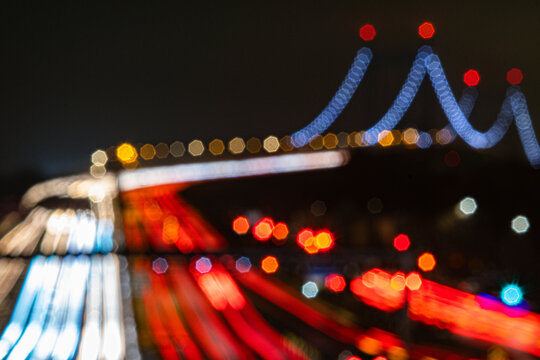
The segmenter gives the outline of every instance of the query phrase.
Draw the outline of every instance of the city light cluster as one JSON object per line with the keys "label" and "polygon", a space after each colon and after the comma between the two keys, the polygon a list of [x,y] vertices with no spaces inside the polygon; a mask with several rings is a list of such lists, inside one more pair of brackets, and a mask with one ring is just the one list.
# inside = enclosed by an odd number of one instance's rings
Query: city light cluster
{"label": "city light cluster", "polygon": [[299,231],[297,235],[297,244],[309,254],[313,255],[319,252],[329,251],[334,245],[334,238],[333,234],[329,231],[323,230],[316,232],[308,228],[306,228]]}

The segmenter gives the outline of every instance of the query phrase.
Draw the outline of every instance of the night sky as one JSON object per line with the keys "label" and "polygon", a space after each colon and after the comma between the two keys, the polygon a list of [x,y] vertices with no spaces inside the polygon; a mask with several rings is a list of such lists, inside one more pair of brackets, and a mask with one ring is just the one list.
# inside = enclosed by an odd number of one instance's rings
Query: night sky
{"label": "night sky", "polygon": [[[511,67],[520,67],[525,77],[521,87],[527,97],[536,129],[540,134],[540,1],[468,1],[424,2],[340,1],[192,2],[170,1],[100,5],[90,2],[18,2],[4,3],[1,13],[0,99],[2,174],[4,180],[29,170],[46,177],[88,170],[90,152],[126,141],[137,143],[200,139],[207,141],[217,137],[227,140],[235,136],[287,135],[311,121],[327,103],[341,82],[358,48],[365,44],[358,36],[359,27],[369,22],[376,27],[377,37],[369,45],[374,51],[374,60],[352,103],[333,126],[332,131],[348,131],[366,129],[381,116],[391,103],[405,78],[418,47],[423,43],[415,31],[423,21],[432,21],[437,29],[434,39],[428,42],[440,56],[454,91],[458,96],[463,88],[462,75],[469,68],[478,69],[482,78],[479,88],[480,96],[471,121],[483,131],[494,121],[507,88],[506,73]],[[427,82],[399,128],[415,125],[424,130],[443,127],[446,121]],[[513,127],[498,147],[485,153],[526,161]]]}

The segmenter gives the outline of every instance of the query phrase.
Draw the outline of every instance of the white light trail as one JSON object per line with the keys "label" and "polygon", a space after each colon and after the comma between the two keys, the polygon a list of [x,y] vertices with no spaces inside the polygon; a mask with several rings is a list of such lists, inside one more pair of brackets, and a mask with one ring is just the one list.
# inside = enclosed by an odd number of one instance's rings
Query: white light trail
{"label": "white light trail", "polygon": [[118,176],[119,187],[122,192],[147,187],[160,185],[232,178],[264,175],[302,171],[333,168],[345,165],[349,159],[349,152],[341,151],[329,151],[310,153],[298,153],[239,160],[233,160],[186,164],[148,168],[121,172]]}

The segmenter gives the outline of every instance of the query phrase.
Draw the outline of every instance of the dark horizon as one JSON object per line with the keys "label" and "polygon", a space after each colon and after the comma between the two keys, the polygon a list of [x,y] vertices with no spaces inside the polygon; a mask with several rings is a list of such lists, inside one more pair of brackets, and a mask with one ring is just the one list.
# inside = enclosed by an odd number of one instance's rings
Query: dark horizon
{"label": "dark horizon", "polygon": [[[377,32],[376,39],[368,44],[373,50],[374,59],[363,82],[351,103],[330,130],[345,131],[364,129],[375,122],[390,105],[403,81],[419,46],[428,42],[440,56],[455,94],[463,90],[462,74],[472,67],[480,72],[479,99],[471,118],[474,125],[483,131],[495,120],[507,87],[506,72],[513,67],[521,68],[525,76],[522,86],[535,124],[540,116],[540,103],[534,95],[540,93],[540,24],[537,20],[540,4],[528,0],[509,3],[476,2],[381,4],[374,0],[358,3],[313,3],[309,2],[250,4],[177,3],[100,7],[96,5],[66,4],[5,4],[3,14],[2,101],[1,112],[3,127],[0,151],[4,154],[3,179],[29,172],[48,177],[86,171],[92,151],[124,142],[143,143],[222,139],[243,136],[287,135],[307,124],[323,109],[341,82],[357,50],[366,43],[358,37],[358,28],[367,23],[373,24]],[[413,124],[424,130],[443,127],[447,122],[429,85],[425,81],[417,99],[398,128]],[[511,129],[503,142],[485,153],[523,162],[524,156],[515,129]],[[424,20],[435,24],[436,33],[432,40],[424,41],[417,36],[417,28]]]}

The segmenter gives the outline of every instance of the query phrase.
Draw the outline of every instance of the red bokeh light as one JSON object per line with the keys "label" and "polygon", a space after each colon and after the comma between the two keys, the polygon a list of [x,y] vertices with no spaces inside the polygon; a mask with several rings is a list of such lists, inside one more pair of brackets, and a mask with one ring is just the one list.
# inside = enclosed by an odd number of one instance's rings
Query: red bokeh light
{"label": "red bokeh light", "polygon": [[458,166],[461,160],[459,153],[453,150],[452,150],[445,154],[444,160],[447,166],[450,167],[454,167]]}
{"label": "red bokeh light", "polygon": [[306,241],[314,236],[313,230],[306,228],[300,231],[297,236],[297,244],[303,248],[306,246]]}
{"label": "red bokeh light", "polygon": [[401,251],[406,251],[409,247],[410,245],[410,241],[408,236],[404,234],[398,234],[394,239],[393,244],[396,250]]}
{"label": "red bokeh light", "polygon": [[360,357],[356,356],[350,356],[345,360],[362,360]]}
{"label": "red bokeh light", "polygon": [[254,226],[253,231],[253,235],[257,240],[261,241],[265,241],[271,238],[274,228],[274,223],[272,219],[267,217],[262,219]]}
{"label": "red bokeh light", "polygon": [[343,291],[346,287],[346,282],[343,276],[336,274],[331,274],[326,277],[325,282],[326,287],[331,290],[335,292],[339,292]]}
{"label": "red bokeh light", "polygon": [[360,28],[359,33],[360,37],[365,41],[369,41],[373,40],[376,34],[375,28],[371,25],[370,24],[366,24]]}
{"label": "red bokeh light", "polygon": [[233,222],[233,230],[238,234],[246,234],[249,229],[250,226],[249,222],[247,218],[243,216],[238,216]]}
{"label": "red bokeh light", "polygon": [[471,69],[466,72],[465,72],[463,76],[463,80],[467,86],[475,86],[479,84],[480,78],[479,73],[475,70]]}
{"label": "red bokeh light", "polygon": [[420,25],[418,29],[418,33],[423,39],[427,39],[431,38],[434,34],[435,30],[433,24],[429,22],[424,22],[424,23]]}
{"label": "red bokeh light", "polygon": [[273,256],[267,256],[262,260],[261,265],[262,270],[267,273],[275,273],[279,267],[279,263],[277,259]]}
{"label": "red bokeh light", "polygon": [[514,68],[507,72],[507,81],[511,84],[513,85],[517,85],[521,83],[523,79],[523,75],[520,69]]}
{"label": "red bokeh light", "polygon": [[426,272],[431,271],[433,270],[436,264],[436,261],[434,255],[426,252],[419,256],[417,262],[420,269]]}

